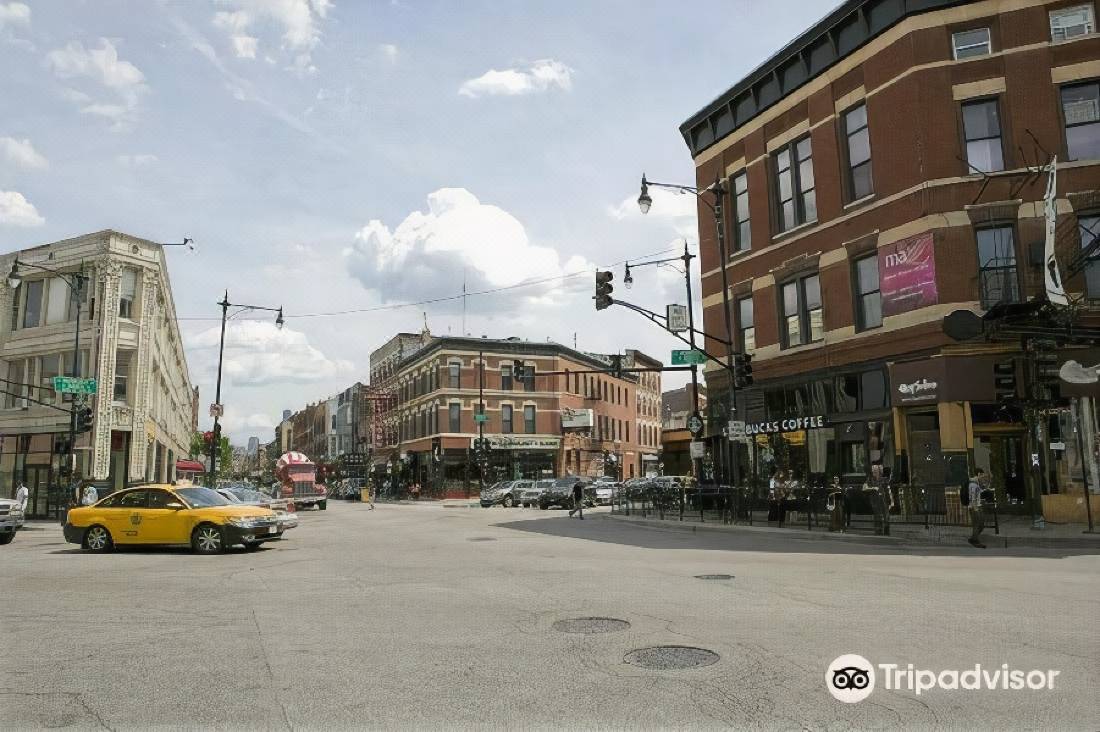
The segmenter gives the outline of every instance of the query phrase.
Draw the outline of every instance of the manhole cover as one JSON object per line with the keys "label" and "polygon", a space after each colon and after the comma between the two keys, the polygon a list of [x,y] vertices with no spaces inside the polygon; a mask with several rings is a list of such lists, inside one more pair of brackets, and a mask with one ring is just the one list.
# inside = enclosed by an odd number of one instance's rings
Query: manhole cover
{"label": "manhole cover", "polygon": [[553,629],[560,632],[583,634],[595,634],[622,631],[630,628],[630,622],[623,620],[604,617],[586,617],[560,620],[553,623]]}
{"label": "manhole cover", "polygon": [[473,542],[478,542],[495,541],[496,539],[492,537],[472,537],[467,540]]}
{"label": "manhole cover", "polygon": [[734,575],[724,574],[703,574],[699,575],[696,575],[695,578],[703,580],[730,580],[734,578]]}
{"label": "manhole cover", "polygon": [[674,670],[695,668],[711,665],[720,660],[719,655],[711,651],[701,648],[681,646],[659,646],[639,649],[630,652],[623,658],[626,663],[648,669],[663,670]]}

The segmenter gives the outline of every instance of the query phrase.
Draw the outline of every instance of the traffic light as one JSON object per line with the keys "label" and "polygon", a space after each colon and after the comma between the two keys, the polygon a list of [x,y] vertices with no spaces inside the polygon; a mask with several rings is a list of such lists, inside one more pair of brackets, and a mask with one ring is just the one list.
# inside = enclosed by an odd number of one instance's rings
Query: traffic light
{"label": "traffic light", "polygon": [[997,402],[1011,402],[1017,398],[1016,362],[1011,357],[994,363],[994,383]]}
{"label": "traffic light", "polygon": [[93,416],[91,408],[87,406],[77,408],[75,420],[75,430],[78,434],[92,431],[93,420]]}
{"label": "traffic light", "polygon": [[752,385],[754,381],[752,374],[753,370],[751,365],[752,355],[747,353],[734,354],[734,384],[735,388],[740,389],[746,388]]}
{"label": "traffic light", "polygon": [[613,273],[609,271],[596,271],[595,294],[596,310],[605,309],[614,303],[611,297],[614,288],[611,284],[613,277]]}
{"label": "traffic light", "polygon": [[518,363],[514,363],[512,367],[513,379],[516,381],[523,381],[525,374],[525,369],[524,365]]}
{"label": "traffic light", "polygon": [[617,378],[622,378],[623,374],[623,357],[620,355],[610,355],[610,370],[612,375]]}

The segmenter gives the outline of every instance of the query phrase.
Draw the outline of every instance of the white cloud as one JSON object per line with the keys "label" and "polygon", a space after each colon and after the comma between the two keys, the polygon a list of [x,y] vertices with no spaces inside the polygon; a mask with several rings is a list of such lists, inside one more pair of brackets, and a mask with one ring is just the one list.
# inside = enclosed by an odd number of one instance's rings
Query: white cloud
{"label": "white cloud", "polygon": [[428,195],[428,212],[413,211],[392,232],[382,221],[372,220],[356,234],[353,246],[346,251],[349,272],[367,288],[377,292],[385,302],[415,301],[454,294],[460,291],[464,272],[469,292],[501,287],[509,287],[533,280],[550,280],[524,292],[531,303],[573,287],[580,281],[576,276],[567,280],[555,279],[567,274],[592,272],[594,266],[576,255],[563,263],[557,250],[531,243],[522,224],[513,216],[499,207],[482,203],[464,188],[443,188]]}
{"label": "white cloud", "polygon": [[245,36],[235,36],[231,37],[231,41],[235,55],[239,58],[256,59],[258,44],[258,38],[250,36]]}
{"label": "white cloud", "polygon": [[282,46],[294,54],[294,60],[289,69],[301,74],[315,72],[310,53],[321,40],[320,24],[327,16],[333,4],[328,0],[218,0],[221,4],[235,9],[215,12],[212,22],[215,26],[228,34],[236,55],[240,58],[255,58],[259,38],[244,32],[266,24],[273,24],[282,30]]}
{"label": "white cloud", "polygon": [[157,156],[152,154],[123,154],[117,156],[116,160],[121,165],[128,168],[139,168],[154,164],[159,160]]}
{"label": "white cloud", "polygon": [[40,226],[45,224],[45,220],[36,209],[21,193],[13,191],[0,191],[0,225],[14,226],[27,228]]}
{"label": "white cloud", "polygon": [[681,194],[667,189],[650,187],[648,191],[652,199],[652,206],[647,214],[642,214],[637,202],[637,196],[628,197],[618,204],[607,208],[608,214],[617,221],[638,221],[643,219],[672,228],[678,236],[686,238],[695,245],[698,241],[697,200],[695,195],[688,193]]}
{"label": "white cloud", "polygon": [[396,63],[399,55],[399,48],[394,44],[381,44],[378,49],[386,60],[391,63]]}
{"label": "white cloud", "polygon": [[43,170],[49,167],[47,159],[35,150],[29,139],[20,140],[10,137],[0,137],[0,157],[4,157],[11,163],[28,170]]}
{"label": "white cloud", "polygon": [[[237,320],[228,322],[225,337],[225,353],[223,361],[223,378],[237,386],[261,386],[275,384],[302,384],[323,381],[349,373],[354,369],[350,361],[329,358],[318,349],[310,345],[305,334],[287,327],[278,330],[273,321],[261,320]],[[207,368],[212,372],[216,367],[220,327],[212,327],[196,335],[188,344],[189,349],[202,349]]]}
{"label": "white cloud", "polygon": [[7,27],[21,26],[25,27],[29,26],[31,17],[31,10],[29,6],[20,2],[12,2],[10,3],[0,3],[0,29]]}
{"label": "white cloud", "polygon": [[100,48],[85,48],[81,42],[75,41],[62,48],[48,52],[45,64],[58,78],[90,81],[116,94],[119,99],[111,101],[104,101],[82,91],[69,89],[64,92],[71,100],[81,105],[81,112],[111,120],[118,129],[132,121],[141,94],[147,90],[144,74],[133,64],[119,58],[117,50],[113,43],[106,39],[100,39]]}
{"label": "white cloud", "polygon": [[486,95],[503,95],[514,96],[546,91],[556,87],[565,91],[571,90],[573,70],[561,62],[549,59],[542,59],[534,62],[527,70],[507,69],[502,71],[493,69],[479,77],[465,81],[459,88],[459,95],[475,98]]}

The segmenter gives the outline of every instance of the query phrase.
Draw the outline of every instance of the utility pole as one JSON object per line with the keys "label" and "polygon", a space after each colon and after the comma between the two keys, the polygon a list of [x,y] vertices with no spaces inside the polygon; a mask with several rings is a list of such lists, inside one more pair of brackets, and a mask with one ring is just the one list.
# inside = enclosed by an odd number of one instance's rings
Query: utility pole
{"label": "utility pole", "polygon": [[[222,309],[219,351],[219,364],[216,382],[215,404],[221,406],[222,366],[224,351],[224,343],[228,308],[230,304],[226,290],[222,301],[218,303]],[[219,414],[215,410],[210,453],[210,470],[209,487],[213,488],[216,484],[216,474],[217,454],[220,447],[220,433]]]}
{"label": "utility pole", "polygon": [[476,452],[479,464],[479,494],[484,491],[485,485],[484,475],[488,461],[488,456],[484,440],[484,360],[483,351],[479,349],[479,382],[478,435],[478,448]]}
{"label": "utility pole", "polygon": [[[692,352],[696,351],[693,304],[690,269],[690,263],[693,256],[689,253],[687,240],[685,239],[683,257],[689,326],[689,344]],[[699,414],[698,373],[698,365],[693,363],[691,367],[692,394],[693,404],[693,414]],[[702,458],[692,458],[693,470],[697,481],[702,481]]]}

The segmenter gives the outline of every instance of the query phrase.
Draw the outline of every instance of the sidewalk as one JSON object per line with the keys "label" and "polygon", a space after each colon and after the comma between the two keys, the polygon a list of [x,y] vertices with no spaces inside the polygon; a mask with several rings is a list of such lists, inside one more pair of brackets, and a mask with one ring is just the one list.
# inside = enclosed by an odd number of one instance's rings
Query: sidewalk
{"label": "sidewalk", "polygon": [[[889,536],[876,535],[865,531],[846,533],[764,525],[726,524],[716,521],[705,523],[612,514],[605,514],[606,518],[623,522],[693,532],[703,531],[782,534],[794,540],[821,540],[892,546],[916,545],[949,546],[965,545],[970,533],[966,526],[932,526],[926,529],[923,525],[891,524]],[[1088,534],[1084,532],[1088,526],[1076,524],[1047,524],[1043,530],[1032,530],[1030,521],[1002,520],[999,534],[994,534],[992,526],[988,525],[982,535],[983,542],[990,547],[1019,547],[1065,549],[1094,549],[1100,554],[1100,533]]]}

